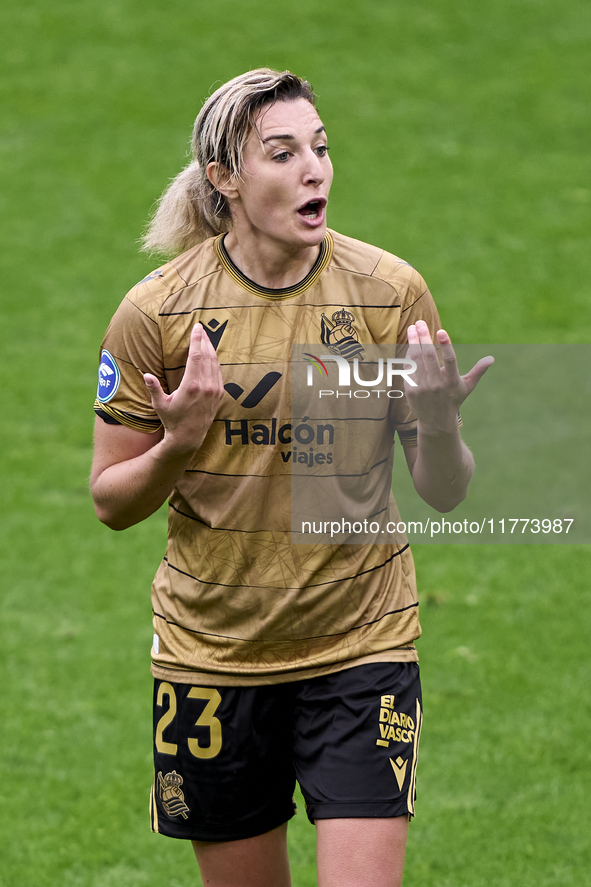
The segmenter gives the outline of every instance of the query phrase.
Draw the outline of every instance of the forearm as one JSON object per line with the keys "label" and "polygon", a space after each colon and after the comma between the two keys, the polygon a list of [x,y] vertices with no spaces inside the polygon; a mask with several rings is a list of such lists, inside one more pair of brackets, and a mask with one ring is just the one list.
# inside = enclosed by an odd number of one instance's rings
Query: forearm
{"label": "forearm", "polygon": [[415,489],[424,501],[439,512],[449,512],[465,499],[474,468],[474,462],[471,452],[461,439],[458,427],[446,432],[423,429],[419,422],[418,433],[418,447],[412,474]]}
{"label": "forearm", "polygon": [[165,437],[151,449],[131,459],[111,465],[103,470],[98,476],[91,478],[91,489],[97,517],[113,530],[123,530],[147,518],[165,502],[177,481],[189,463],[194,451],[179,451],[172,448]]}

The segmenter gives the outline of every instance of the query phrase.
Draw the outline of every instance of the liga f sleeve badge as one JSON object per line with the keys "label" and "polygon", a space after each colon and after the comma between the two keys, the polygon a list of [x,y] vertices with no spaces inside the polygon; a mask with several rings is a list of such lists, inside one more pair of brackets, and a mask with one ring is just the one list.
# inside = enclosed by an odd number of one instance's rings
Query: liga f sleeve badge
{"label": "liga f sleeve badge", "polygon": [[98,373],[98,379],[97,398],[100,403],[106,403],[112,399],[118,389],[120,382],[120,370],[115,360],[107,350],[103,349],[101,353],[100,363]]}

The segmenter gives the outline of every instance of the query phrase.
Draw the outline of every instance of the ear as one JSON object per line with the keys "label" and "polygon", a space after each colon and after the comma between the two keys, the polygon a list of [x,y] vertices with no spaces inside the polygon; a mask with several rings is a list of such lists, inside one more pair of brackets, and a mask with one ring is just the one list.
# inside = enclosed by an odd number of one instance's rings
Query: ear
{"label": "ear", "polygon": [[210,182],[214,188],[230,201],[238,198],[239,192],[238,188],[233,183],[232,177],[226,166],[218,162],[210,162],[206,169],[206,174]]}

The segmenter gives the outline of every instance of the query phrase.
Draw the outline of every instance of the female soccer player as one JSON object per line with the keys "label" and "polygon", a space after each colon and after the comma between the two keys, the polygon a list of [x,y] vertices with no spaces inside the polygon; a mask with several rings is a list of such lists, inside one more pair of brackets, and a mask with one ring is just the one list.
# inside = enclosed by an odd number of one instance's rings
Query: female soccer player
{"label": "female soccer player", "polygon": [[[413,564],[408,545],[384,536],[384,544],[291,544],[289,503],[292,463],[312,477],[339,461],[348,430],[344,421],[291,414],[289,380],[291,345],[305,343],[339,358],[362,360],[364,351],[376,344],[411,343],[419,383],[409,387],[405,408],[386,409],[371,434],[391,458],[394,429],[399,433],[417,492],[438,510],[449,511],[465,496],[474,463],[458,432],[458,408],[488,366],[486,358],[461,378],[449,337],[441,330],[432,297],[419,274],[394,255],[327,230],[326,209],[333,173],[323,126],[310,85],[292,74],[259,69],[227,82],[206,101],[194,125],[193,160],[163,196],[146,237],[146,247],[177,256],[144,279],[127,295],[108,328],[101,350],[92,490],[98,518],[115,530],[143,521],[169,499],[169,545],[153,584],[154,638],[153,649],[155,778],[151,796],[152,830],[192,841],[204,883],[216,887],[287,887],[290,883],[285,836],[296,778],[317,831],[318,880],[321,887],[397,887],[401,882],[408,822],[414,811],[417,752],[422,713],[415,638],[420,634]],[[436,337],[444,368],[431,343]]]}

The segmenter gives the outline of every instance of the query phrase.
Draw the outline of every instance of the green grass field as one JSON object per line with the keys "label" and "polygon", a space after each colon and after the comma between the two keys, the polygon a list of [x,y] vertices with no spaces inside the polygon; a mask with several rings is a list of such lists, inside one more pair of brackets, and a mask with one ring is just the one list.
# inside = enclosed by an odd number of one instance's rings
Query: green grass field
{"label": "green grass field", "polygon": [[[150,581],[164,548],[165,513],[121,535],[97,523],[87,489],[98,349],[104,329],[124,293],[154,265],[137,253],[137,241],[153,201],[184,163],[192,121],[211,87],[253,66],[290,68],[310,79],[318,92],[336,174],[329,221],[334,228],[391,250],[418,267],[431,286],[447,328],[456,342],[579,343],[591,342],[589,109],[591,8],[582,0],[497,0],[489,5],[459,0],[298,3],[287,8],[253,0],[202,2],[31,0],[2,7],[0,154],[2,233],[1,391],[2,395],[0,661],[2,665],[0,787],[0,886],[11,887],[186,887],[200,883],[189,845],[149,834],[147,801],[151,776]],[[411,828],[404,887],[582,887],[591,884],[589,550],[582,546],[438,546],[416,546],[424,636],[420,642],[426,713],[419,772],[418,814]],[[290,829],[295,887],[314,886],[314,830],[301,812]],[[510,430],[498,423],[494,433],[510,442]]]}

